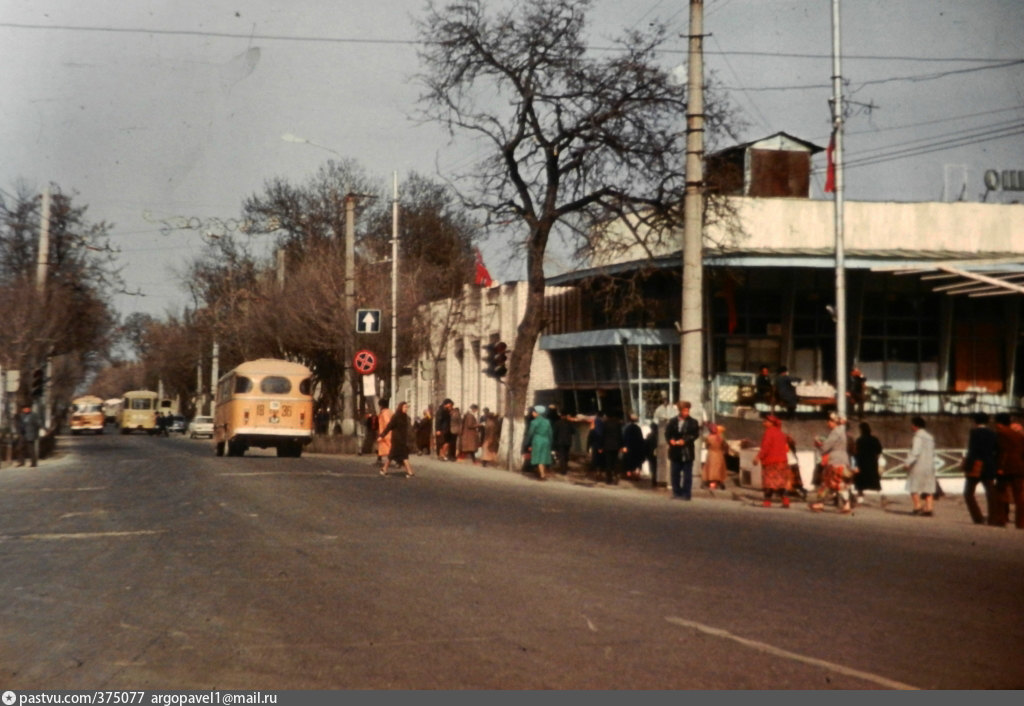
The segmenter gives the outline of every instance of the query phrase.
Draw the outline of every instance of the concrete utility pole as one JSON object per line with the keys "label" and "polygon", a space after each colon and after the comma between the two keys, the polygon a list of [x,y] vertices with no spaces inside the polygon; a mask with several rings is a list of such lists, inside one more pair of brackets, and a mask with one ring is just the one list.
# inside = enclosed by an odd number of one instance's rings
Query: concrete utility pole
{"label": "concrete utility pole", "polygon": [[219,345],[215,340],[212,345],[211,362],[211,386],[210,405],[209,412],[212,417],[214,411],[219,373]]}
{"label": "concrete utility pole", "polygon": [[843,109],[840,41],[840,0],[832,0],[833,51],[833,97],[832,101],[833,123],[833,150],[832,159],[834,175],[835,259],[836,295],[835,309],[836,337],[836,403],[838,416],[847,418],[847,374],[846,327],[846,296],[843,203]]}
{"label": "concrete utility pole", "polygon": [[49,248],[51,197],[49,186],[43,190],[40,223],[40,230],[38,243],[36,285],[40,295],[44,294],[47,276]]}
{"label": "concrete utility pole", "polygon": [[681,393],[680,398],[692,402],[696,418],[704,418],[696,411],[703,408],[704,377],[703,354],[703,201],[704,187],[703,164],[704,153],[703,42],[703,0],[690,0],[687,106],[686,169],[686,182],[684,202],[683,266],[681,328],[680,333],[681,359],[680,377]]}
{"label": "concrete utility pole", "polygon": [[355,318],[354,273],[354,225],[356,194],[348,192],[345,197],[345,226],[344,230],[345,276],[344,299],[345,319],[351,327],[349,339],[353,344],[344,352],[346,373],[342,388],[342,429],[344,452],[349,453],[356,452],[355,421],[356,388],[355,371],[353,366]]}
{"label": "concrete utility pole", "polygon": [[202,380],[202,363],[200,359],[197,363],[196,371],[197,375],[196,388],[196,394],[195,415],[202,415],[203,413],[205,398],[203,391]]}
{"label": "concrete utility pole", "polygon": [[[38,242],[36,284],[38,294],[41,300],[40,307],[45,307],[45,295],[48,272],[51,204],[51,195],[49,185],[43,190],[40,219],[40,230]],[[40,415],[43,422],[44,429],[49,430],[51,422],[51,403],[52,377],[53,369],[51,356],[52,348],[52,343],[44,363],[44,385],[42,399],[38,402],[43,406]],[[36,440],[36,451],[37,455],[39,441]]]}
{"label": "concrete utility pole", "polygon": [[394,172],[393,181],[393,222],[392,251],[392,282],[391,303],[392,307],[391,320],[391,361],[390,394],[393,410],[399,401],[397,397],[398,390],[397,349],[397,313],[399,264],[398,260],[399,248],[399,209],[397,172]]}

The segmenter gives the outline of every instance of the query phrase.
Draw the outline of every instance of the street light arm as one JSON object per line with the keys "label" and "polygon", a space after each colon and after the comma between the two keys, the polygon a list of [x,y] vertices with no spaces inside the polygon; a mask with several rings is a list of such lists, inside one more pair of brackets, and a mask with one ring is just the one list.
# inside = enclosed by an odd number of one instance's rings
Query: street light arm
{"label": "street light arm", "polygon": [[307,144],[322,149],[338,156],[344,158],[344,155],[329,147],[314,142],[302,137],[289,133],[285,133],[281,135],[281,139],[285,142]]}

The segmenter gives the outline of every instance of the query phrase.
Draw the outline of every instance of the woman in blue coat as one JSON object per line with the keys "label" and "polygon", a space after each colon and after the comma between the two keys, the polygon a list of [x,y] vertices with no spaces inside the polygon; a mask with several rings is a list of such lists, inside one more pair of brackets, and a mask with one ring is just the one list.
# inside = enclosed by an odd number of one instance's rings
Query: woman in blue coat
{"label": "woman in blue coat", "polygon": [[540,479],[545,481],[547,468],[553,463],[552,449],[553,437],[553,430],[550,422],[546,417],[546,408],[542,405],[537,405],[531,411],[532,418],[526,432],[523,447],[529,451],[531,465],[537,466]]}

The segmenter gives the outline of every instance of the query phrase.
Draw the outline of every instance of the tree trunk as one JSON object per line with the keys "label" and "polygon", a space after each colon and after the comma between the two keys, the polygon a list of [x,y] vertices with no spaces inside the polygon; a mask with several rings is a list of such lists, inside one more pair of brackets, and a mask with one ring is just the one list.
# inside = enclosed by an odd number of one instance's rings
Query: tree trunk
{"label": "tree trunk", "polygon": [[544,307],[545,279],[543,267],[543,256],[550,226],[538,228],[530,238],[527,257],[528,291],[525,309],[519,325],[509,361],[508,392],[505,427],[509,433],[502,433],[502,443],[508,444],[502,451],[502,456],[507,459],[509,470],[518,470],[521,464],[520,450],[526,426],[523,422],[532,401],[527,399],[534,348],[544,325]]}

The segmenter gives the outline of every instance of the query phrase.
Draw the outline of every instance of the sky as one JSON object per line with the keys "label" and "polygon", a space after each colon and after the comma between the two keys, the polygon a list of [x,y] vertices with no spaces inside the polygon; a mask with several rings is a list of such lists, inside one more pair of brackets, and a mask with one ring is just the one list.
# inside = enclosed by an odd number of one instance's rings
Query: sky
{"label": "sky", "polygon": [[[413,18],[423,15],[421,0],[0,0],[0,189],[9,196],[23,183],[40,192],[51,181],[87,208],[88,221],[107,221],[128,288],[141,294],[114,298],[122,316],[138,311],[160,317],[192,305],[179,275],[202,249],[203,232],[236,226],[244,198],[261,192],[266,181],[278,177],[303,185],[328,158],[350,157],[383,181],[414,171],[429,175],[465,168],[479,155],[435,126],[413,120],[421,87],[413,80],[418,69]],[[845,125],[845,199],[873,201],[1019,201],[1024,193],[984,187],[986,171],[1024,170],[1024,13],[1019,0],[841,0],[841,71],[849,113]],[[824,147],[829,142],[832,88],[832,0],[705,0],[705,74],[727,89],[745,124],[738,138],[745,142],[782,131]],[[687,0],[595,0],[590,17],[595,51],[623,30],[665,20],[673,30],[661,58],[667,68],[684,63],[689,10]],[[500,243],[483,243],[484,260],[498,281],[522,277],[517,265],[503,257]],[[572,267],[570,258],[553,251],[546,268],[550,276]],[[811,198],[822,198],[823,173],[814,177]]]}

